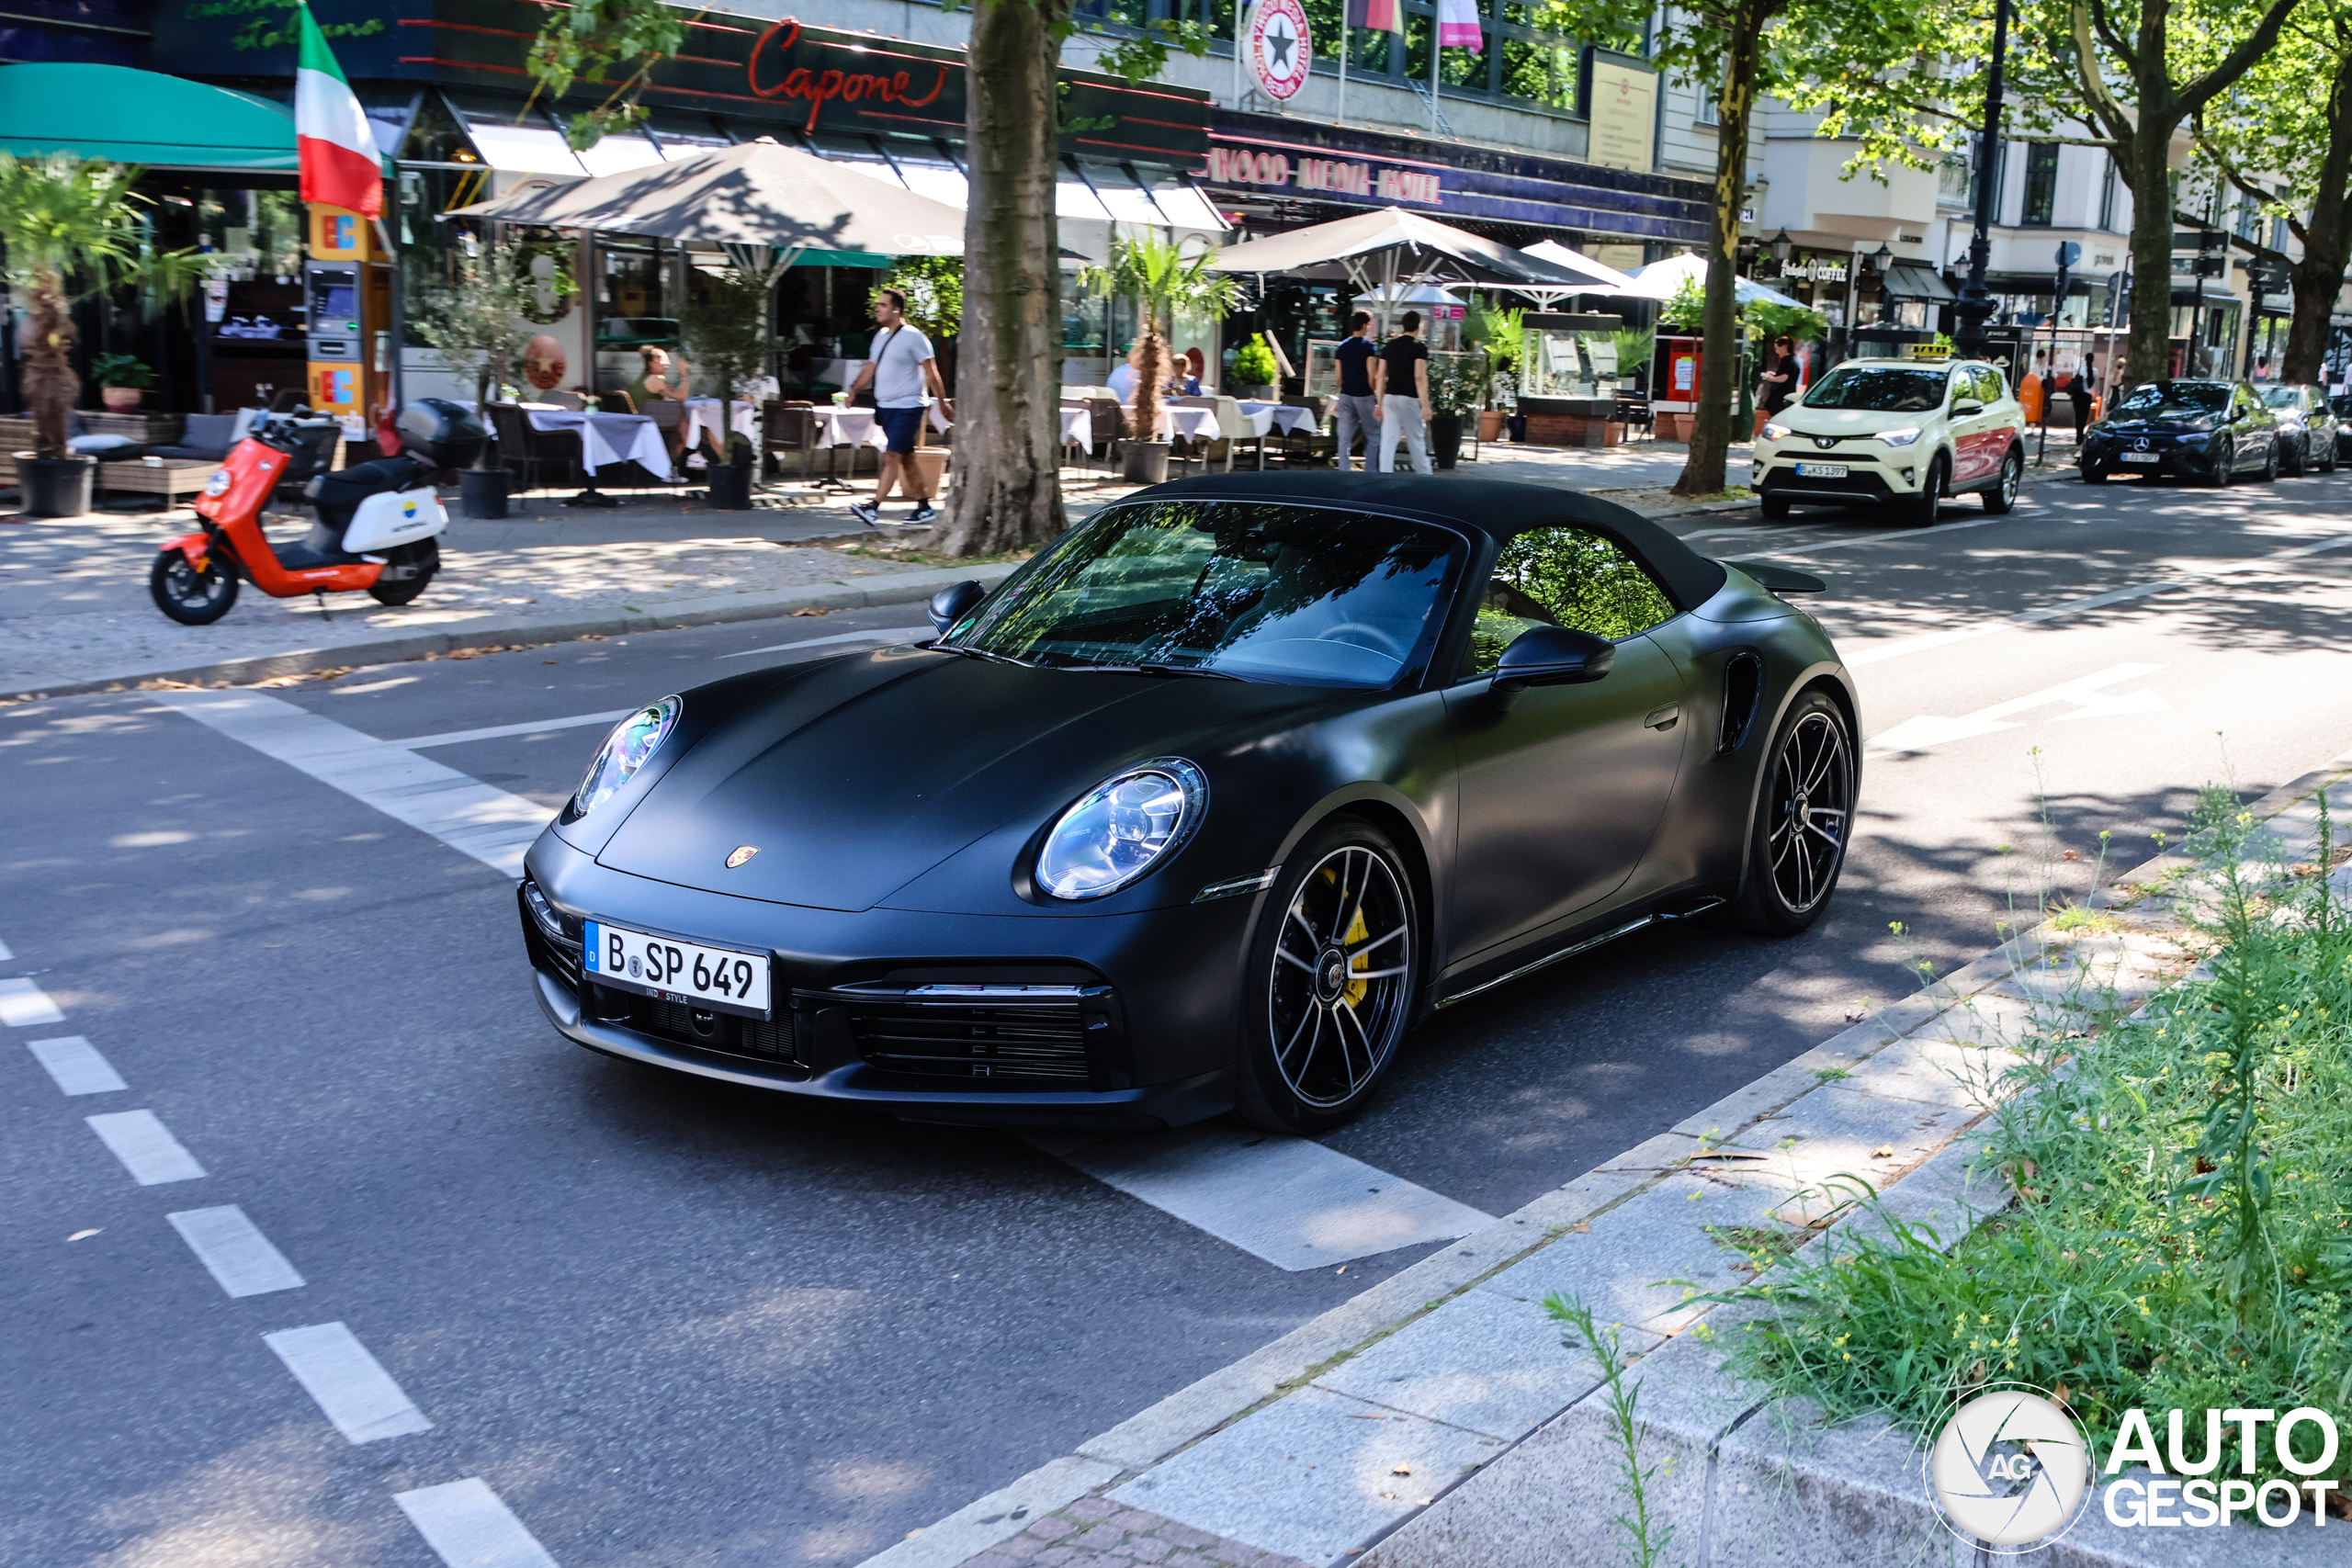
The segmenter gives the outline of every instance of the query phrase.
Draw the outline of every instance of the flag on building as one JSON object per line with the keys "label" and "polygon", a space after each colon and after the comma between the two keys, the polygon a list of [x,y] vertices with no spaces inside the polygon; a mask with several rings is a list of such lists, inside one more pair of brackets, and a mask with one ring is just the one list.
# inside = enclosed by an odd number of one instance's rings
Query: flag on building
{"label": "flag on building", "polygon": [[371,219],[380,217],[382,207],[381,160],[367,118],[307,5],[297,3],[300,36],[295,106],[301,200],[343,208]]}
{"label": "flag on building", "polygon": [[1360,28],[1402,34],[1404,29],[1403,0],[1347,0],[1347,23],[1350,28]]}
{"label": "flag on building", "polygon": [[1460,47],[1483,51],[1484,40],[1477,8],[1477,0],[1438,0],[1439,47]]}

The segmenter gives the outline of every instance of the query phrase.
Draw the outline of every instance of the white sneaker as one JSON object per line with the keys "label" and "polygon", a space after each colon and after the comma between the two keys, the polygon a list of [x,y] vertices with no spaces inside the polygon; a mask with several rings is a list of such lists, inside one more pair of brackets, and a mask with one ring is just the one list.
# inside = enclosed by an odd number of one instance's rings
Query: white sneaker
{"label": "white sneaker", "polygon": [[937,519],[940,514],[935,507],[928,500],[919,503],[917,508],[907,520],[910,525],[928,524]]}
{"label": "white sneaker", "polygon": [[854,517],[867,526],[877,526],[879,522],[878,507],[865,503],[853,503],[848,509]]}

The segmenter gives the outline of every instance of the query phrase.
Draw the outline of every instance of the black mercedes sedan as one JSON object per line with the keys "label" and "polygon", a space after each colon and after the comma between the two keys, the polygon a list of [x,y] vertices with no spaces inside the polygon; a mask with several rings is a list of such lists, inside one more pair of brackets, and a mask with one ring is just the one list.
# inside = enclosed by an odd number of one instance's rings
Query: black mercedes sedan
{"label": "black mercedes sedan", "polygon": [[2271,383],[2258,389],[2262,401],[2280,421],[2281,468],[2288,475],[2301,476],[2313,470],[2333,474],[2337,468],[2343,423],[2322,387],[2313,384]]}
{"label": "black mercedes sedan", "polygon": [[1817,920],[1839,879],[1860,776],[1856,691],[1823,628],[1780,594],[1821,588],[1801,572],[1712,561],[1631,512],[1570,491],[1478,479],[1321,473],[1209,476],[1143,490],[1068,532],[990,593],[966,582],[933,600],[937,640],[741,673],[649,703],[605,739],[571,800],[529,852],[518,903],[539,1004],[559,1031],[591,1050],[732,1083],[873,1105],[920,1120],[1175,1126],[1234,1109],[1262,1126],[1306,1133],[1338,1124],[1374,1094],[1415,1021],[1550,964],[1653,924],[1704,914],[1783,936]]}
{"label": "black mercedes sedan", "polygon": [[2241,473],[2253,473],[2267,482],[2277,479],[2283,457],[2280,421],[2250,384],[2241,381],[2183,379],[2146,383],[2132,389],[2083,433],[2078,461],[2084,482],[2097,484],[2120,474],[2192,479],[2224,487]]}

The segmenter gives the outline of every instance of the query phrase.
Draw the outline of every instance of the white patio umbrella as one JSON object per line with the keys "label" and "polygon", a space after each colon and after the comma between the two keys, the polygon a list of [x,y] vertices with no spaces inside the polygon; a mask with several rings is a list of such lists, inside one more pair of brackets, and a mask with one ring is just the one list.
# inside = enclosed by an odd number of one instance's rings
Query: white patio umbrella
{"label": "white patio umbrella", "polygon": [[1459,283],[1505,288],[1534,298],[1534,290],[1574,291],[1583,280],[1579,273],[1412,211],[1391,207],[1239,243],[1223,249],[1210,265],[1215,270],[1349,283],[1356,295],[1372,298],[1385,332],[1386,297],[1379,293],[1402,282]]}
{"label": "white patio umbrella", "polygon": [[1573,288],[1553,288],[1532,285],[1520,285],[1517,291],[1534,300],[1540,310],[1548,310],[1561,299],[1577,295],[1617,295],[1626,292],[1633,281],[1631,276],[1609,266],[1555,241],[1545,240],[1521,249],[1524,254],[1550,263],[1573,274],[1591,280],[1588,285]]}
{"label": "white patio umbrella", "polygon": [[[1692,253],[1686,253],[1648,265],[1631,273],[1626,293],[1661,301],[1672,300],[1687,277],[1703,290],[1706,280],[1707,261]],[[1736,299],[1738,304],[1759,302],[1802,308],[1803,302],[1742,276],[1736,278]]]}

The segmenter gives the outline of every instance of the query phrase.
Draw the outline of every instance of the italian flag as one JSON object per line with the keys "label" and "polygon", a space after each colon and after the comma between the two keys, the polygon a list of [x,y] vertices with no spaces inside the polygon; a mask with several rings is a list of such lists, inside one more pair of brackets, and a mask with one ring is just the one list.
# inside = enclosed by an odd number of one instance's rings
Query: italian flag
{"label": "italian flag", "polygon": [[345,209],[369,219],[380,217],[382,207],[381,160],[365,115],[307,5],[299,3],[300,39],[296,90],[296,113],[300,199]]}

